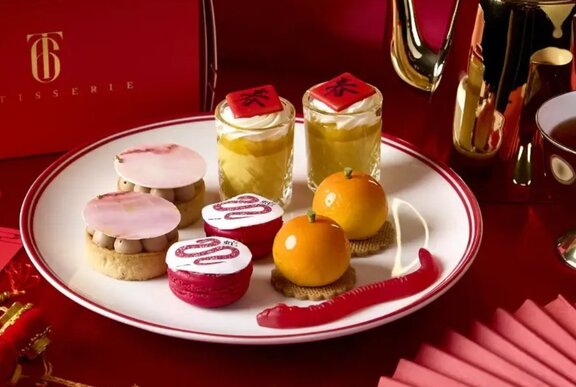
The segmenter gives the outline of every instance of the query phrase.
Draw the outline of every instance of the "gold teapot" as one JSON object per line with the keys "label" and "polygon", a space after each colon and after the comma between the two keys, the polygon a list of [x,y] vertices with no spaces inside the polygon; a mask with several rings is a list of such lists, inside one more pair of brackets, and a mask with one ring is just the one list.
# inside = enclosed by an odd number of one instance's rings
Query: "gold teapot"
{"label": "gold teapot", "polygon": [[[497,160],[504,161],[510,166],[507,179],[518,185],[531,185],[532,147],[537,134],[532,123],[535,109],[546,99],[571,90],[570,79],[573,69],[573,62],[570,50],[576,5],[576,0],[479,0],[478,8],[469,51],[454,55],[468,55],[468,66],[457,87],[453,126],[453,145],[458,154],[466,160],[481,166]],[[430,54],[428,49],[420,44],[419,27],[413,11],[413,0],[393,0],[393,28],[391,49],[393,65],[400,77],[412,85],[420,89],[433,91],[440,80],[441,70],[454,33],[454,19],[458,12],[458,0],[454,0],[455,8],[443,44],[436,56]],[[421,22],[428,21],[422,17]]]}

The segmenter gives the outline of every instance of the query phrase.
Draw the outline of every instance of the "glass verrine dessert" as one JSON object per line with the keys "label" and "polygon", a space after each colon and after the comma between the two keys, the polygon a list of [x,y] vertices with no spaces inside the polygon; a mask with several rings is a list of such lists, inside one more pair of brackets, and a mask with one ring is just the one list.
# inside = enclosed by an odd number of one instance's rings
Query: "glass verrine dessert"
{"label": "glass verrine dessert", "polygon": [[292,191],[293,145],[295,110],[290,102],[278,96],[272,85],[266,85],[228,94],[217,106],[215,112],[217,135],[217,152],[219,171],[220,195],[222,200],[246,193],[253,193],[274,201],[284,208],[290,203]]}
{"label": "glass verrine dessert", "polygon": [[380,177],[380,141],[382,122],[382,95],[378,89],[360,80],[349,73],[345,73],[329,81],[318,84],[306,91],[303,97],[303,109],[306,135],[308,164],[308,186],[314,191],[321,182],[328,176],[345,168],[349,168],[369,174],[378,181]]}

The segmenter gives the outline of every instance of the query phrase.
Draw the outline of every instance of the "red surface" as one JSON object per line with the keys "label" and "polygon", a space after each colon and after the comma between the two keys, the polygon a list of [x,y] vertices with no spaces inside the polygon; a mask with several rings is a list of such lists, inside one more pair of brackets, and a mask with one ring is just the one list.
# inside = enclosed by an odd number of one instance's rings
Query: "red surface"
{"label": "red surface", "polygon": [[572,362],[576,362],[576,339],[570,333],[566,331],[549,315],[538,305],[531,300],[527,300],[522,305],[514,314],[514,317],[569,358]]}
{"label": "red surface", "polygon": [[553,317],[555,321],[574,337],[576,337],[576,325],[572,322],[576,321],[576,310],[573,305],[568,302],[565,298],[559,296],[559,297],[547,304],[545,307],[546,312]]}
{"label": "red surface", "polygon": [[[3,133],[28,133],[25,141],[16,142],[0,141],[0,158],[60,151],[129,127],[178,115],[190,114],[200,110],[199,86],[200,62],[200,40],[195,37],[200,29],[200,0],[136,0],[80,2],[70,0],[50,1],[34,0],[26,3],[10,1],[0,3],[0,51],[4,59],[0,63],[0,127]],[[47,47],[50,51],[49,55],[40,56],[36,78],[33,72],[32,57],[44,52],[40,48],[34,53],[33,45],[38,33],[48,33]]]}
{"label": "red surface", "polygon": [[555,369],[562,373],[565,377],[576,383],[576,363],[572,362],[569,358],[560,352],[543,338],[527,327],[521,322],[516,319],[508,312],[498,307],[491,318],[491,327],[498,333],[507,339],[521,349],[550,367]]}
{"label": "red surface", "polygon": [[18,229],[8,228],[4,227],[0,227],[0,272],[10,261],[18,252],[22,247],[22,243],[20,238],[20,234]]}
{"label": "red surface", "polygon": [[393,375],[394,379],[414,386],[423,387],[435,387],[439,386],[450,387],[466,387],[466,384],[457,381],[431,369],[422,366],[418,364],[402,358],[398,363],[398,365]]}
{"label": "red surface", "polygon": [[555,369],[548,366],[541,362],[530,354],[524,351],[506,338],[480,322],[474,321],[471,325],[469,334],[471,339],[476,343],[488,350],[513,364],[521,369],[530,370],[531,374],[553,386],[572,386],[572,382],[568,380],[558,373]]}
{"label": "red surface", "polygon": [[[381,375],[392,375],[400,358],[413,358],[422,342],[436,340],[446,328],[462,329],[474,319],[487,320],[496,306],[515,311],[527,297],[543,305],[562,293],[571,302],[576,301],[576,272],[563,264],[557,257],[553,247],[555,238],[574,224],[573,211],[559,203],[523,203],[511,204],[480,201],[485,228],[483,241],[476,260],[463,278],[443,296],[418,312],[387,325],[354,335],[321,342],[280,346],[231,346],[181,340],[149,333],[100,316],[70,301],[43,280],[20,299],[42,306],[53,327],[52,342],[45,353],[57,376],[92,385],[186,386],[192,383],[204,386],[232,385],[237,386],[376,386]],[[381,89],[384,95],[384,130],[415,143],[424,151],[445,160],[451,149],[452,114],[457,81],[464,66],[476,7],[476,2],[463,1],[460,16],[457,20],[454,45],[440,86],[432,97],[408,86],[393,73],[389,58],[389,24],[385,23],[386,1],[365,0],[351,8],[348,0],[230,2],[218,0],[215,4],[220,60],[217,101],[228,92],[270,82],[300,110],[299,100],[305,88],[347,70]],[[19,207],[28,188],[39,174],[55,159],[54,155],[0,160],[0,226],[18,227]],[[176,96],[165,95],[162,101],[169,106]],[[3,289],[7,286],[5,275],[0,275]],[[26,261],[25,252],[19,252],[18,260]]]}
{"label": "red surface", "polygon": [[542,385],[543,382],[499,356],[491,352],[464,336],[454,331],[448,331],[443,340],[441,349],[477,367],[487,371],[511,383],[515,383],[522,386],[533,386]]}

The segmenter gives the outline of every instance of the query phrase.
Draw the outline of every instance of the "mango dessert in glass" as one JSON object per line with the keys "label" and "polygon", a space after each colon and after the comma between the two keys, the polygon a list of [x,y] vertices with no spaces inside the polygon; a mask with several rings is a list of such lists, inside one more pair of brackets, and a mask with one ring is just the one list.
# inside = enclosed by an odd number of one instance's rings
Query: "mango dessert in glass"
{"label": "mango dessert in glass", "polygon": [[290,102],[278,96],[273,86],[267,85],[230,93],[217,106],[215,112],[217,135],[217,154],[219,170],[220,197],[224,200],[245,193],[257,194],[273,201],[284,207],[289,204],[292,194],[293,140],[294,133],[295,109]]}
{"label": "mango dessert in glass", "polygon": [[303,109],[306,135],[308,164],[308,186],[314,191],[327,176],[347,168],[366,173],[379,181],[380,175],[380,140],[382,124],[382,95],[378,89],[362,81],[349,73],[344,73],[333,79],[314,86],[305,92],[303,99]]}

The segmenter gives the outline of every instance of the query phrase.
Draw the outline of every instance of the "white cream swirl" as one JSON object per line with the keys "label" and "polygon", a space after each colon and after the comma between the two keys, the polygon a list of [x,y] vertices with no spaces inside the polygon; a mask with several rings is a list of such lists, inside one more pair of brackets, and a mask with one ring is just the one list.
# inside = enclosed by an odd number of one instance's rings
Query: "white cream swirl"
{"label": "white cream swirl", "polygon": [[283,110],[276,112],[244,118],[235,118],[231,108],[226,104],[218,106],[220,119],[216,120],[216,126],[219,135],[223,135],[230,139],[235,139],[245,137],[249,137],[251,141],[260,141],[278,138],[286,134],[292,124],[294,117],[294,109],[291,104],[282,99]]}
{"label": "white cream swirl", "polygon": [[363,99],[340,111],[336,111],[321,101],[310,96],[309,105],[312,109],[305,109],[304,113],[305,119],[319,122],[325,124],[336,124],[336,129],[350,130],[363,125],[369,126],[377,123],[380,118],[380,109],[382,102],[382,97],[378,90],[375,94]]}

